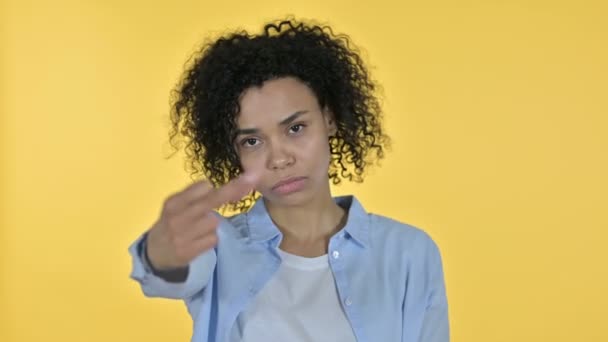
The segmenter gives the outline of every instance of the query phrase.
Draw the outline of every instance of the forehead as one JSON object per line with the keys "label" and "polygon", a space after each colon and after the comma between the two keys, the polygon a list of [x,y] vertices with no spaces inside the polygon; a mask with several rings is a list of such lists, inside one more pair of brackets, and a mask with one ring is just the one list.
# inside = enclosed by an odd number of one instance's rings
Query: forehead
{"label": "forehead", "polygon": [[246,90],[242,95],[240,99],[240,111],[237,117],[237,123],[239,126],[248,125],[254,125],[266,122],[279,120],[297,111],[304,110],[311,111],[318,108],[318,102],[316,97],[312,91],[307,85],[295,78],[291,77],[287,77],[267,81],[260,87],[252,87]]}

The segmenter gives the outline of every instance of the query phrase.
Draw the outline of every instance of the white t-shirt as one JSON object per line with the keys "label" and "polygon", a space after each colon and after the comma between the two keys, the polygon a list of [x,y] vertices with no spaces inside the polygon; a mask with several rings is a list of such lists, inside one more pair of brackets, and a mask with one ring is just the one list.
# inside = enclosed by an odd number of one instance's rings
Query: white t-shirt
{"label": "white t-shirt", "polygon": [[245,310],[239,314],[237,321],[231,333],[230,342],[260,342],[277,341],[300,342],[352,342],[356,341],[352,328],[345,315],[339,299],[333,275],[329,266],[328,255],[310,258],[290,254],[279,249],[282,262],[278,270],[275,274],[256,296]]}

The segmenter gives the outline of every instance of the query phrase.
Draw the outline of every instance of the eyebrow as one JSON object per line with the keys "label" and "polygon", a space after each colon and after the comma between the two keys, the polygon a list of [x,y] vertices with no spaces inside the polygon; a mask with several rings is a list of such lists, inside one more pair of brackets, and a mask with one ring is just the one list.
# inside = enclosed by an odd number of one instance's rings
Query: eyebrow
{"label": "eyebrow", "polygon": [[[297,119],[302,115],[309,112],[307,111],[309,110],[302,110],[294,113],[290,115],[286,118],[280,121],[279,124],[281,126],[285,126],[290,124]],[[241,135],[254,134],[258,133],[261,131],[257,128],[249,128],[245,129],[238,129],[236,130],[236,134],[237,136]]]}

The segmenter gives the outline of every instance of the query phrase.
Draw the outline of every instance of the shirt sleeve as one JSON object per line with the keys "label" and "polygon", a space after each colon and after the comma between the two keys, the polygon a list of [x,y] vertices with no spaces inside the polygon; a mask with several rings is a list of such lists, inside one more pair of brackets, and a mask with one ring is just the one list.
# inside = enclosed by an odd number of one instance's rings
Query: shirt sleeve
{"label": "shirt sleeve", "polygon": [[145,233],[129,246],[129,253],[132,259],[132,269],[130,277],[139,283],[143,293],[148,297],[157,297],[184,300],[193,296],[204,289],[212,276],[216,263],[216,254],[214,248],[196,257],[188,266],[188,273],[185,281],[177,282],[171,279],[165,279],[155,274],[149,264],[146,262],[143,250],[148,233]]}
{"label": "shirt sleeve", "polygon": [[440,252],[435,242],[429,238],[426,250],[426,259],[428,270],[428,288],[426,292],[427,302],[426,308],[422,322],[420,337],[419,342],[448,342],[450,339],[450,335],[448,313],[448,308],[443,269]]}

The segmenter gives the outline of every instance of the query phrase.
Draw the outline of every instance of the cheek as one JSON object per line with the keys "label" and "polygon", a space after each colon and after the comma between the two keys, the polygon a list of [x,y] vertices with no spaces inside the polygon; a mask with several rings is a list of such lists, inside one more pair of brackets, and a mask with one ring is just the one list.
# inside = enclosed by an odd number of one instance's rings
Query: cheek
{"label": "cheek", "polygon": [[[299,154],[300,159],[308,165],[317,169],[323,169],[329,167],[330,155],[329,143],[321,137],[321,138],[310,140],[304,143],[300,150],[300,151],[304,152]],[[320,170],[320,171],[326,172],[326,170]]]}
{"label": "cheek", "polygon": [[240,155],[240,162],[244,172],[249,172],[259,174],[264,171],[264,158],[260,157],[261,156],[254,153]]}

